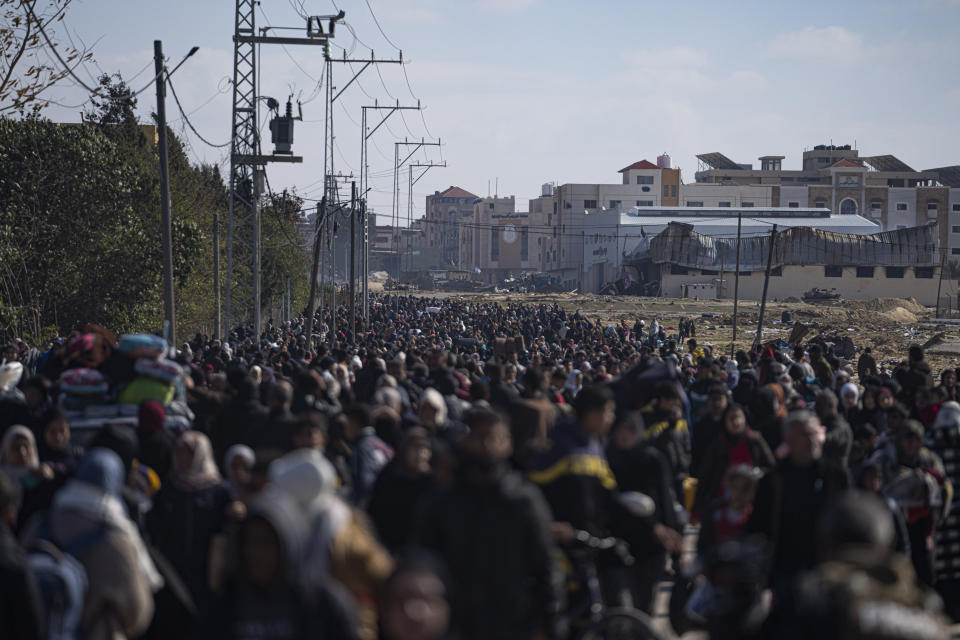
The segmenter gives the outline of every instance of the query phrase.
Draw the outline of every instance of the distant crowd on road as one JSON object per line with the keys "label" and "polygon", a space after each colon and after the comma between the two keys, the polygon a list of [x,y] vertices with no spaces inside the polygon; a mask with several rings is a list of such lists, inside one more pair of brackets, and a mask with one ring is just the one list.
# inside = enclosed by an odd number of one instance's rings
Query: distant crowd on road
{"label": "distant crowd on road", "polygon": [[[0,638],[136,638],[467,640],[602,637],[628,623],[631,637],[658,637],[653,618],[666,613],[676,633],[700,629],[713,638],[941,638],[960,616],[960,518],[952,508],[953,488],[960,480],[960,405],[956,370],[932,371],[918,345],[887,370],[862,346],[855,361],[838,357],[829,341],[761,344],[729,355],[697,342],[695,320],[604,323],[556,305],[506,304],[407,296],[373,296],[369,310],[342,308],[317,312],[311,337],[304,318],[268,325],[260,336],[244,325],[223,336],[197,335],[177,348],[150,334],[117,335],[93,323],[43,345],[14,340],[0,354]],[[654,607],[659,584],[672,583],[668,612]],[[684,537],[696,533],[696,553],[684,548]]]}

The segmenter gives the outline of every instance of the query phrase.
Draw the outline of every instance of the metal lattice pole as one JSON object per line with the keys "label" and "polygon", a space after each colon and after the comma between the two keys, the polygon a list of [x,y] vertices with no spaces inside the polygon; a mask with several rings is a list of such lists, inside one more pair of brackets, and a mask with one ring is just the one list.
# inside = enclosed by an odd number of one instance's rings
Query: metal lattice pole
{"label": "metal lattice pole", "polygon": [[225,297],[225,322],[224,333],[228,334],[238,320],[252,321],[259,336],[259,275],[257,271],[259,264],[259,224],[257,207],[258,187],[253,165],[239,160],[239,156],[254,156],[257,151],[256,45],[251,39],[255,36],[255,0],[236,0],[234,47],[234,73],[232,107],[232,131],[227,250],[227,271]]}

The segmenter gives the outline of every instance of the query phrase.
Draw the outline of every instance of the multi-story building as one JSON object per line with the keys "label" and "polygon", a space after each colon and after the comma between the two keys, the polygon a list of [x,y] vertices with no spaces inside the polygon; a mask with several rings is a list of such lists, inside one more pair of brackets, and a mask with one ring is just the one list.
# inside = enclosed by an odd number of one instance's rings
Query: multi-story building
{"label": "multi-story building", "polygon": [[515,196],[501,198],[482,198],[475,203],[473,216],[463,222],[460,233],[461,244],[460,259],[461,269],[475,272],[484,282],[491,283],[499,282],[511,275],[516,276],[526,272],[542,272],[543,240],[551,235],[552,231],[546,217],[552,217],[552,211],[545,214],[541,210],[522,212],[515,211]]}
{"label": "multi-story building", "polygon": [[786,156],[762,156],[760,170],[749,164],[740,164],[717,152],[697,155],[700,165],[696,174],[697,183],[727,186],[762,185],[771,190],[771,207],[825,207],[843,215],[859,214],[874,220],[886,231],[924,225],[934,220],[939,223],[941,246],[948,247],[950,260],[960,261],[960,165],[917,171],[893,155],[860,156],[859,151],[848,145],[819,145],[802,153],[802,170],[783,169],[782,162]]}
{"label": "multi-story building", "polygon": [[426,246],[439,248],[440,254],[446,266],[458,266],[459,261],[461,221],[472,216],[474,203],[479,199],[476,195],[456,186],[451,186],[442,192],[438,191],[426,197],[426,210],[424,222],[425,232],[424,241]]}

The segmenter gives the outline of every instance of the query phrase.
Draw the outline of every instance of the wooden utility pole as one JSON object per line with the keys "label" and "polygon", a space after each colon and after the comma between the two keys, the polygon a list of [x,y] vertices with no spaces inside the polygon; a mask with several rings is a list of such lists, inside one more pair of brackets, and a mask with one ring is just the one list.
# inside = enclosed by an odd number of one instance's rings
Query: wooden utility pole
{"label": "wooden utility pole", "polygon": [[213,249],[214,271],[214,293],[216,309],[215,310],[215,337],[219,338],[223,336],[221,324],[221,305],[220,272],[220,222],[218,213],[214,213],[213,230]]}
{"label": "wooden utility pole", "polygon": [[943,279],[943,274],[946,263],[946,251],[941,248],[941,254],[942,252],[941,260],[938,287],[935,318],[939,318],[940,316],[941,299],[940,301],[942,283]]}
{"label": "wooden utility pole", "polygon": [[163,281],[165,321],[168,326],[165,337],[171,346],[176,346],[176,330],[173,276],[172,233],[170,204],[165,107],[165,89],[166,77],[161,40],[154,40],[157,106],[158,151],[160,175],[161,220],[162,242]]}
{"label": "wooden utility pole", "polygon": [[741,250],[742,210],[738,213],[738,217],[735,277],[735,293],[734,302],[733,325],[733,333],[731,345],[731,359],[735,354],[735,348],[737,336],[738,307],[739,295],[740,262]]}
{"label": "wooden utility pole", "polygon": [[316,306],[317,282],[317,277],[320,266],[320,252],[322,237],[322,223],[326,216],[326,197],[323,196],[317,206],[315,225],[316,225],[313,252],[313,266],[310,279],[310,288],[307,312],[307,319],[306,328],[308,349],[312,349],[315,310]]}
{"label": "wooden utility pole", "polygon": [[774,224],[771,231],[769,245],[768,258],[766,266],[761,305],[755,342],[755,346],[762,344],[762,333],[770,274],[773,255],[776,241],[777,225]]}

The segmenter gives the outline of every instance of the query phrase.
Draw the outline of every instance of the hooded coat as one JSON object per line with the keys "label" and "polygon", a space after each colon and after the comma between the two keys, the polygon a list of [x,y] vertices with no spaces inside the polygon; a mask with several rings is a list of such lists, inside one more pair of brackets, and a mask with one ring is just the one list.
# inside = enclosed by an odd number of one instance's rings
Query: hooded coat
{"label": "hooded coat", "polygon": [[[242,554],[238,553],[238,567],[235,575],[229,580],[207,619],[209,626],[205,637],[224,640],[315,640],[336,639],[353,640],[357,638],[352,608],[348,598],[332,584],[315,584],[304,580],[303,561],[310,543],[309,523],[293,499],[282,492],[274,491],[254,499],[249,505],[248,520],[261,520],[269,526],[279,542],[281,554],[280,580],[272,590],[259,589],[248,577]],[[244,527],[240,529],[238,550],[243,548]]]}
{"label": "hooded coat", "polygon": [[81,627],[85,640],[114,640],[139,636],[149,626],[154,610],[153,592],[162,587],[162,581],[133,522],[128,517],[120,497],[124,479],[124,469],[120,458],[112,451],[100,447],[89,451],[81,464],[77,477],[66,485],[56,496],[50,513],[50,532],[61,547],[97,528],[103,529],[102,538],[75,556],[87,572],[88,586],[85,598]]}

